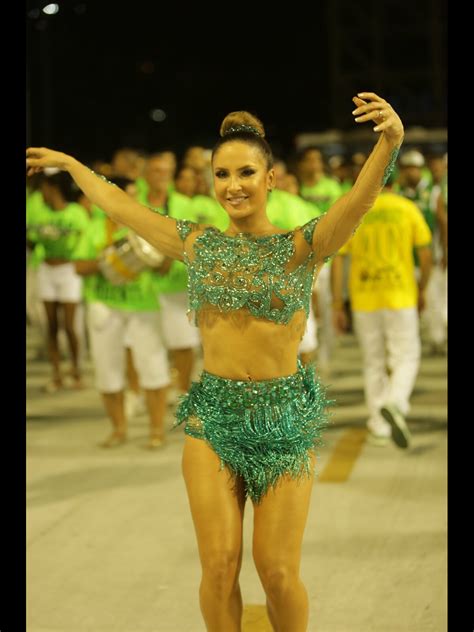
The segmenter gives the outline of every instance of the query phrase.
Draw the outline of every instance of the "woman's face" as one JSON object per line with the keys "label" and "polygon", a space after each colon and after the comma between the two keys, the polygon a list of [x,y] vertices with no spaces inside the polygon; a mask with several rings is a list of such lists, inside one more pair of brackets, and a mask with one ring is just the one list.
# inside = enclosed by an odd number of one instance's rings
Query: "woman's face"
{"label": "woman's face", "polygon": [[178,176],[175,180],[175,187],[178,192],[191,198],[195,195],[198,182],[195,171],[190,168],[182,168]]}
{"label": "woman's face", "polygon": [[268,190],[273,188],[274,180],[274,169],[268,171],[265,159],[260,150],[255,146],[237,140],[226,143],[219,148],[213,159],[213,169],[215,193],[217,200],[227,212],[232,219],[244,218],[256,213],[264,212],[266,207]]}

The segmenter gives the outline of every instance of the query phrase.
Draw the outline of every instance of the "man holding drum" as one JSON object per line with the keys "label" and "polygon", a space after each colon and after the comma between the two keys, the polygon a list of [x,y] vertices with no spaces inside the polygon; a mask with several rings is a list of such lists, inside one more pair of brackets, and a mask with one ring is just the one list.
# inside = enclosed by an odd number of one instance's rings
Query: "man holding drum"
{"label": "man holding drum", "polygon": [[[96,385],[102,396],[105,408],[112,424],[112,433],[100,446],[113,447],[123,444],[127,438],[127,421],[124,404],[125,372],[125,356],[124,345],[126,332],[141,386],[145,393],[150,422],[150,435],[147,448],[159,448],[164,443],[164,418],[166,407],[166,392],[169,381],[169,370],[166,351],[161,335],[159,305],[157,298],[155,275],[148,269],[138,272],[138,260],[127,240],[128,229],[117,224],[104,214],[98,213],[79,243],[74,254],[76,271],[84,277],[84,294],[88,310],[88,325],[92,356],[96,374]],[[124,189],[129,181],[124,178],[117,178],[115,184]]]}

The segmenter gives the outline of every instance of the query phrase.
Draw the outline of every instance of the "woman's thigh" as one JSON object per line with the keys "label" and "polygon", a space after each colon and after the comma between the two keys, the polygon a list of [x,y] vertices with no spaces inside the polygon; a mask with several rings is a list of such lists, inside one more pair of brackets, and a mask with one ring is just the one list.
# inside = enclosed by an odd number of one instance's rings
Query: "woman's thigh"
{"label": "woman's thigh", "polygon": [[182,463],[182,468],[198,543],[200,557],[203,568],[208,563],[224,556],[230,559],[239,559],[240,566],[242,547],[242,534],[245,500],[243,481],[237,478],[236,490],[234,490],[234,481],[230,479],[228,468],[220,469],[220,459],[206,441],[185,435]]}
{"label": "woman's thigh", "polygon": [[295,480],[286,475],[280,479],[276,488],[270,488],[259,504],[254,504],[253,556],[258,570],[268,570],[268,566],[287,566],[299,572],[302,542],[308,514],[314,481],[314,471],[315,455],[311,452],[311,476]]}

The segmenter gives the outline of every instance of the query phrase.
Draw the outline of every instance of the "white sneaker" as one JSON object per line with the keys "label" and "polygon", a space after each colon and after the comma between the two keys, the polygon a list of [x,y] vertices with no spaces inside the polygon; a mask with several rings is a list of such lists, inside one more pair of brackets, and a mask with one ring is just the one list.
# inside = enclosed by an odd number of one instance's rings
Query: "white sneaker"
{"label": "white sneaker", "polygon": [[369,429],[368,432],[366,442],[371,445],[379,447],[384,447],[388,445],[391,441],[391,437],[389,436],[378,434]]}
{"label": "white sneaker", "polygon": [[408,448],[411,442],[411,435],[404,417],[396,405],[387,404],[381,408],[380,413],[390,425],[392,430],[392,439],[397,446],[404,449]]}

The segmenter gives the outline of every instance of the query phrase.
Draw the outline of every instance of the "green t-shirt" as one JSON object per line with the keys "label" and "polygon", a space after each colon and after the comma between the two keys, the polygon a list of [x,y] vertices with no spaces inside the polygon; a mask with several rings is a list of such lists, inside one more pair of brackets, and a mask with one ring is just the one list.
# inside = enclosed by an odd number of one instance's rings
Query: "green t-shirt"
{"label": "green t-shirt", "polygon": [[[164,208],[152,207],[148,200],[147,193],[140,192],[137,197],[139,202],[147,206],[156,212],[170,217],[176,219],[187,219],[191,221],[195,221],[191,208],[191,199],[175,191],[169,194]],[[166,274],[160,275],[157,273],[153,273],[155,290],[160,293],[173,293],[185,291],[187,288],[187,272],[185,264],[181,261],[175,260]]]}
{"label": "green t-shirt", "polygon": [[[130,311],[150,311],[160,309],[155,284],[155,274],[146,269],[134,279],[123,285],[113,285],[101,273],[84,276],[83,294],[86,302],[101,302],[113,308]],[[103,216],[97,215],[90,223],[89,228],[82,236],[74,252],[74,260],[86,260],[97,259],[107,244],[106,218],[105,213]],[[122,228],[113,233],[113,242],[123,239],[127,232],[128,228]]]}
{"label": "green t-shirt", "polygon": [[298,226],[302,226],[315,217],[319,216],[321,213],[312,205],[298,196],[282,190],[274,189],[269,196],[266,210],[269,221],[274,225],[282,229],[291,230]]}
{"label": "green t-shirt", "polygon": [[[149,186],[145,178],[141,177],[138,177],[135,182],[137,189],[137,197],[140,201],[145,200],[149,190]],[[168,192],[171,193],[175,191],[175,186],[173,181],[171,181],[168,186]]]}
{"label": "green t-shirt", "polygon": [[[432,185],[428,179],[422,178],[416,187],[410,187],[408,186],[400,187],[399,194],[415,203],[422,213],[425,220],[428,225],[432,235],[436,232],[436,209],[432,208],[431,194],[432,192]],[[415,248],[413,254],[416,266],[419,267],[419,258]],[[433,247],[434,241],[433,239],[431,246]]]}
{"label": "green t-shirt", "polygon": [[314,206],[322,213],[325,213],[330,207],[343,193],[341,186],[338,181],[331,177],[323,176],[317,183],[311,186],[305,185],[301,185],[300,190],[301,197]]}
{"label": "green t-shirt", "polygon": [[143,177],[139,177],[135,180],[135,184],[137,192],[137,198],[141,199],[146,198],[147,192],[148,194],[148,188],[149,190],[148,184],[144,178]]}
{"label": "green t-shirt", "polygon": [[351,180],[347,179],[345,179],[341,184],[340,182],[341,194],[343,195],[351,190],[353,183]]}
{"label": "green t-shirt", "polygon": [[219,203],[212,197],[199,194],[191,198],[191,208],[193,221],[204,224],[211,224],[223,232],[225,232],[229,226],[230,222],[229,216]]}
{"label": "green t-shirt", "polygon": [[103,219],[107,216],[105,212],[97,206],[93,204],[91,207],[91,219],[94,220],[98,218]]}
{"label": "green t-shirt", "polygon": [[447,176],[444,176],[442,181],[441,184],[441,195],[442,193],[444,204],[445,202],[446,211],[447,213],[448,199],[448,181]]}
{"label": "green t-shirt", "polygon": [[37,236],[34,230],[31,229],[31,226],[36,226],[38,222],[37,218],[40,217],[43,212],[43,208],[45,205],[41,192],[38,190],[31,192],[27,190],[26,201],[26,232],[27,240],[34,243],[28,257],[28,266],[35,268],[44,260],[45,252],[43,244],[36,241]]}
{"label": "green t-shirt", "polygon": [[36,198],[33,208],[27,209],[27,236],[28,240],[42,247],[42,255],[44,259],[60,259],[71,260],[75,249],[82,234],[88,227],[91,221],[85,209],[77,203],[69,203],[63,210],[54,210],[43,203],[39,204]]}

